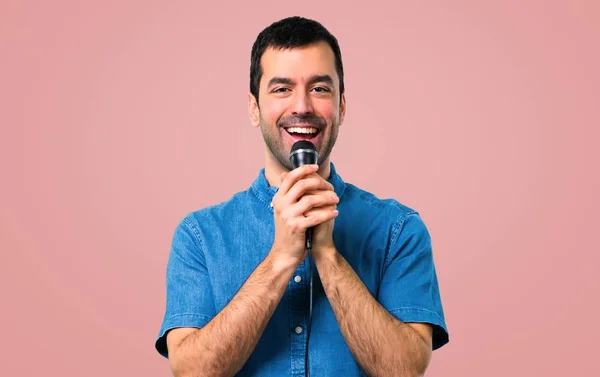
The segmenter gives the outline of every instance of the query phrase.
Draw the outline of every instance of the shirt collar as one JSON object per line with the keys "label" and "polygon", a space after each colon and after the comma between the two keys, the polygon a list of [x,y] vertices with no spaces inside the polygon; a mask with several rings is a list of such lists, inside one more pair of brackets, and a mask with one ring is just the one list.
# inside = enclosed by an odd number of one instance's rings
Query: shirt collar
{"label": "shirt collar", "polygon": [[[271,186],[268,182],[265,175],[265,168],[262,168],[257,177],[251,185],[250,188],[253,194],[266,205],[270,207],[272,199],[278,190],[278,187]],[[341,176],[337,172],[333,163],[330,161],[330,175],[328,181],[334,186],[334,190],[341,201],[341,199],[345,189],[345,184]]]}

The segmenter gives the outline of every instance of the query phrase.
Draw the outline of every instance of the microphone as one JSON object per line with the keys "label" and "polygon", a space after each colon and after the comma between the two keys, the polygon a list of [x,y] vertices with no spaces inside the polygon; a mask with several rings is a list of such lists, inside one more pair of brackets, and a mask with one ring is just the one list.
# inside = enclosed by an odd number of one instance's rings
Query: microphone
{"label": "microphone", "polygon": [[[315,146],[310,142],[306,140],[301,140],[294,143],[291,149],[289,159],[294,169],[306,164],[318,164],[318,155]],[[313,264],[311,261],[310,252],[312,249],[312,239],[313,227],[306,229],[305,244],[308,254],[308,259],[310,267],[309,303],[309,317],[307,329],[305,361],[305,370],[306,376],[309,376],[308,351],[312,320],[313,292],[313,281],[314,269]]]}
{"label": "microphone", "polygon": [[[315,147],[310,141],[306,140],[301,140],[294,143],[291,149],[290,155],[289,159],[294,169],[306,164],[318,164],[318,155]],[[306,248],[311,251],[312,248],[312,235],[313,227],[306,229]]]}

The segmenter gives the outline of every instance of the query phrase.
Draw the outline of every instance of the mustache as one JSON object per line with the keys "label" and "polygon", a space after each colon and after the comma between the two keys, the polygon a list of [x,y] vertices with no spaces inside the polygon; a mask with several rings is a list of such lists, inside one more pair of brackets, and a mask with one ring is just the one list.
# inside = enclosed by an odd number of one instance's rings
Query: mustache
{"label": "mustache", "polygon": [[278,126],[286,128],[293,126],[297,124],[308,124],[316,128],[321,129],[326,126],[326,121],[322,118],[318,117],[313,114],[305,114],[303,115],[293,115],[288,117],[282,118],[278,121]]}

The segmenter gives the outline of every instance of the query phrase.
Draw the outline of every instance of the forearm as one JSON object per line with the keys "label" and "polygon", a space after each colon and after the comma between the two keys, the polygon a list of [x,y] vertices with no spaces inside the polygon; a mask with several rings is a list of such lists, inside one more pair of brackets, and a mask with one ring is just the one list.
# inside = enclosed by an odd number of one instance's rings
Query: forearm
{"label": "forearm", "polygon": [[357,361],[369,376],[422,376],[429,362],[429,344],[423,339],[419,333],[406,324],[398,320],[376,301],[354,271],[341,254],[334,252],[315,261],[325,291],[347,344]]}
{"label": "forearm", "polygon": [[240,370],[251,354],[264,330],[282,296],[294,270],[293,265],[280,263],[270,253],[248,278],[235,296],[207,325],[186,337],[179,346],[172,362],[173,371],[176,376],[194,377],[203,376],[232,376]]}

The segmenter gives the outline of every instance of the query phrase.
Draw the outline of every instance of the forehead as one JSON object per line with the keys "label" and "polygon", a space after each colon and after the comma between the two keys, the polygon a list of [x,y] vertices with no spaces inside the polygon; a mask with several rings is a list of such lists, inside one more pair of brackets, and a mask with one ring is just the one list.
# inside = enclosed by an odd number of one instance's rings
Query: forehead
{"label": "forehead", "polygon": [[325,42],[319,42],[317,43],[291,49],[275,49],[270,47],[266,49],[261,59],[262,76],[261,81],[261,87],[267,83],[273,77],[286,77],[300,82],[309,78],[315,75],[329,75],[333,78],[335,83],[339,82],[335,66],[335,56],[330,46]]}

